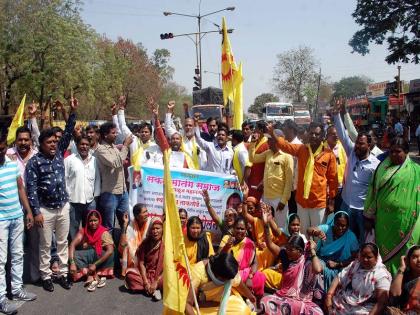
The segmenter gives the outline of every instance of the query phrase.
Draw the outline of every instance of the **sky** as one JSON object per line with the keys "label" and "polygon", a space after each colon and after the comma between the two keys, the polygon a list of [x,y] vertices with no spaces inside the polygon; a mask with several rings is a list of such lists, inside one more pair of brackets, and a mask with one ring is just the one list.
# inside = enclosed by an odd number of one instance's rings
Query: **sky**
{"label": "sky", "polygon": [[[119,37],[130,39],[136,43],[141,42],[150,54],[156,49],[165,48],[171,52],[170,64],[175,70],[174,81],[191,91],[193,86],[194,69],[196,64],[195,44],[188,37],[179,37],[169,40],[160,40],[160,34],[171,32],[175,35],[197,32],[197,18],[177,16],[164,16],[162,12],[166,11],[197,15],[200,7],[202,15],[234,5],[235,11],[226,11],[209,16],[201,21],[201,31],[213,31],[218,29],[213,23],[221,25],[222,16],[226,17],[228,28],[235,29],[230,38],[235,60],[243,63],[244,83],[243,87],[244,103],[246,108],[253,103],[255,97],[263,93],[273,93],[272,77],[278,54],[300,46],[312,47],[315,57],[319,62],[322,73],[331,82],[337,81],[346,76],[365,75],[377,82],[392,80],[397,73],[397,65],[388,65],[384,60],[387,54],[386,46],[372,45],[370,54],[365,56],[353,54],[348,42],[359,27],[354,21],[351,15],[356,6],[356,0],[258,0],[210,0],[151,0],[147,1],[123,0],[84,0],[82,15],[85,22],[93,27],[97,32],[115,40]],[[221,54],[221,34],[212,33],[204,36],[202,40],[202,68],[209,73],[203,73],[203,87],[212,86],[219,87],[220,60]],[[401,80],[408,80],[420,78],[420,65],[408,64],[401,64]]]}

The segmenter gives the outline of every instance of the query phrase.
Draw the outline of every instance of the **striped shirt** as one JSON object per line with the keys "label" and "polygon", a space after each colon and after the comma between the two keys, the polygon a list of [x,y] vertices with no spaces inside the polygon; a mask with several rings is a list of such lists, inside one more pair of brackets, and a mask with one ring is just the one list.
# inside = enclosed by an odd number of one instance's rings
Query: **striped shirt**
{"label": "striped shirt", "polygon": [[18,192],[17,180],[20,176],[18,165],[15,161],[11,161],[6,155],[4,164],[0,166],[0,221],[10,220],[19,218],[23,216],[23,211],[22,211],[19,199]]}

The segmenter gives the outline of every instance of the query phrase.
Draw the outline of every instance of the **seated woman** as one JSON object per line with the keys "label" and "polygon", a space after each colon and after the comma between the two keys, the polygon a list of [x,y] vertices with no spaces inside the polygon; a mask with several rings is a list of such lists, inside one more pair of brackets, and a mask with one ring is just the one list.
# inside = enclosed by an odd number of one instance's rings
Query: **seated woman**
{"label": "seated woman", "polygon": [[203,198],[209,213],[211,217],[221,231],[222,233],[222,237],[225,235],[232,235],[233,233],[233,228],[235,220],[237,216],[237,212],[235,209],[231,208],[226,209],[224,213],[224,219],[221,219],[217,214],[213,207],[211,205],[210,198],[207,190],[203,190],[202,193]]}
{"label": "seated woman", "polygon": [[382,262],[377,246],[372,243],[367,243],[362,245],[358,259],[353,262],[339,273],[332,283],[327,294],[325,304],[329,314],[345,315],[350,314],[362,314],[377,315],[382,314],[387,303],[391,281],[391,276],[386,267]]}
{"label": "seated woman", "polygon": [[191,284],[187,299],[185,313],[189,315],[195,314],[194,304],[193,289],[197,296],[201,314],[219,314],[234,315],[241,314],[246,315],[251,314],[251,310],[247,304],[243,299],[244,298],[255,304],[256,300],[254,296],[244,283],[241,281],[241,277],[238,272],[238,264],[232,253],[222,253],[203,260],[191,267]]}
{"label": "seated woman", "polygon": [[137,257],[136,253],[143,240],[146,238],[149,227],[150,221],[147,208],[144,204],[138,203],[133,208],[133,213],[134,219],[130,221],[129,220],[128,214],[125,214],[123,218],[123,225],[122,232],[119,243],[118,250],[121,258],[122,276],[125,276],[127,268],[134,267],[138,265]]}
{"label": "seated woman", "polygon": [[87,215],[85,227],[80,229],[71,243],[69,247],[69,270],[72,277],[73,281],[77,281],[86,276],[86,280],[87,290],[91,292],[106,285],[106,277],[113,277],[114,259],[113,261],[114,245],[113,240],[111,235],[106,228],[102,226],[102,219],[100,213],[95,210],[90,210]]}
{"label": "seated woman", "polygon": [[317,253],[321,260],[323,272],[319,277],[316,288],[315,299],[322,304],[322,300],[330,285],[335,277],[343,268],[347,266],[356,258],[359,247],[358,241],[354,233],[349,228],[349,218],[347,213],[343,211],[339,211],[334,216],[333,220],[327,224],[321,225],[317,227],[312,227],[308,228],[308,235],[319,238]]}
{"label": "seated woman", "polygon": [[221,248],[223,252],[232,252],[239,265],[239,273],[243,282],[253,291],[257,298],[257,300],[261,299],[264,294],[264,288],[265,278],[264,274],[258,271],[258,267],[256,259],[255,246],[253,241],[246,236],[246,222],[243,217],[239,217],[235,220],[233,236],[225,235],[222,240],[219,248]]}
{"label": "seated woman", "polygon": [[[262,271],[266,278],[265,287],[272,291],[280,289],[281,282],[282,276],[282,265],[279,259],[280,247],[272,241],[269,234],[270,230],[270,223],[274,220],[272,216],[271,211],[267,208],[263,215],[263,219],[265,230],[265,240],[268,248],[274,257],[278,257],[274,260],[275,265],[265,269]],[[294,235],[300,236],[304,241],[305,245],[307,243],[307,239],[304,235],[300,233],[300,217],[296,214],[290,214],[287,219],[287,223],[289,235],[287,239]],[[283,233],[279,227],[276,233],[280,234]]]}
{"label": "seated woman", "polygon": [[[271,211],[271,207],[262,202],[257,206],[257,200],[253,197],[248,197],[242,208],[242,214],[247,221],[252,225],[253,235],[257,248],[256,250],[256,254],[259,270],[261,271],[272,266],[275,260],[275,257],[267,247],[267,246],[264,234],[264,223],[262,217],[264,212]],[[282,245],[287,242],[287,237],[277,226],[274,220],[270,220],[268,229],[270,237],[275,244]],[[247,188],[244,192],[244,197],[247,196]]]}
{"label": "seated woman", "polygon": [[410,248],[405,256],[401,256],[401,262],[397,274],[392,282],[390,290],[391,300],[393,300],[393,304],[399,308],[391,307],[388,308],[387,313],[391,315],[409,315],[420,314],[420,245],[415,245]]}
{"label": "seated woman", "polygon": [[213,246],[211,240],[211,236],[209,232],[204,232],[203,224],[200,218],[195,216],[188,218],[187,225],[187,233],[184,237],[185,245],[187,254],[190,264],[194,264],[214,254]]}
{"label": "seated woman", "polygon": [[164,245],[162,241],[163,231],[163,222],[158,218],[153,218],[147,237],[140,246],[137,252],[137,256],[138,266],[136,267],[127,269],[125,280],[125,285],[127,289],[137,292],[143,291],[148,295],[153,296],[154,300],[162,300],[161,292],[163,285],[162,279],[163,275],[163,265]]}
{"label": "seated woman", "polygon": [[322,271],[322,267],[320,261],[316,255],[316,244],[312,240],[307,244],[310,248],[310,256],[305,258],[305,244],[303,238],[294,234],[283,249],[278,248],[279,255],[282,265],[282,280],[280,289],[275,294],[266,296],[261,301],[261,306],[263,310],[263,314],[270,314],[274,315],[289,314],[293,315],[308,314],[319,315],[323,314],[322,309],[312,301],[316,279],[316,275]]}
{"label": "seated woman", "polygon": [[186,225],[187,223],[188,218],[188,214],[186,210],[182,208],[178,208],[180,209],[178,210],[181,223],[181,224],[183,235],[186,235],[187,229]]}

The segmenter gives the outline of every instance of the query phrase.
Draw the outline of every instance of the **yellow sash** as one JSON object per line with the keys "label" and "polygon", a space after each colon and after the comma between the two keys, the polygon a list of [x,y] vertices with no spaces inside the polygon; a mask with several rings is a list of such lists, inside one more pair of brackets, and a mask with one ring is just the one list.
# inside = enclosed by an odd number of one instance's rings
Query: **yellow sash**
{"label": "yellow sash", "polygon": [[200,168],[200,166],[198,154],[198,147],[195,140],[195,137],[193,137],[191,141],[192,141],[192,154],[190,155],[187,151],[185,147],[184,141],[184,137],[182,140],[181,147],[181,151],[184,152],[185,157],[189,168],[199,170]]}
{"label": "yellow sash", "polygon": [[[243,143],[239,143],[233,150],[234,150],[233,161],[233,166],[237,174],[239,182],[242,183],[243,177],[244,176],[241,165],[239,159],[239,153],[242,145],[243,147],[244,145]],[[252,166],[248,159],[247,159],[245,167],[248,166]]]}
{"label": "yellow sash", "polygon": [[313,176],[315,157],[319,155],[322,151],[323,149],[323,145],[321,144],[318,148],[314,154],[312,151],[311,146],[308,144],[306,145],[309,151],[309,155],[304,174],[304,193],[303,195],[304,199],[308,199],[311,187]]}
{"label": "yellow sash", "polygon": [[264,136],[258,143],[255,148],[256,153],[261,146],[262,145],[268,141],[267,137]]}
{"label": "yellow sash", "polygon": [[[343,182],[344,177],[345,169],[347,158],[345,150],[341,142],[339,141],[337,142],[338,150],[338,155],[339,163],[337,163],[337,175],[339,184],[342,184]],[[329,146],[327,142],[325,140],[324,144],[324,148],[329,148]]]}
{"label": "yellow sash", "polygon": [[138,147],[137,149],[131,157],[131,163],[133,166],[135,171],[139,171],[141,167],[141,161],[143,156],[144,150],[145,150],[150,147],[151,143],[152,143],[150,139],[145,145],[140,139],[137,139],[138,143]]}

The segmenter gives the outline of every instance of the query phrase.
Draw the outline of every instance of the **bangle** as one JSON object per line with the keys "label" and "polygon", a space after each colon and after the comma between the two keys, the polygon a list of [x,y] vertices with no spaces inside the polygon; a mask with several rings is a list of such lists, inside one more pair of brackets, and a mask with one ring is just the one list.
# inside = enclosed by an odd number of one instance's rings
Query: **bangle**
{"label": "bangle", "polygon": [[399,268],[397,272],[397,274],[402,274],[403,275],[405,271],[404,271]]}
{"label": "bangle", "polygon": [[311,255],[310,259],[312,260],[316,257],[318,256],[316,254],[312,254],[314,255]]}

